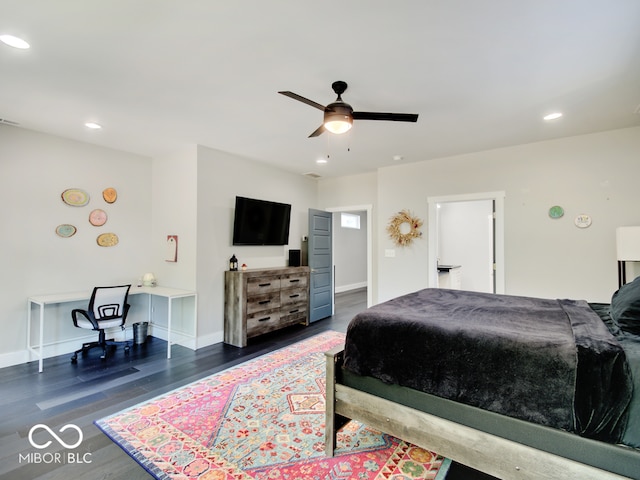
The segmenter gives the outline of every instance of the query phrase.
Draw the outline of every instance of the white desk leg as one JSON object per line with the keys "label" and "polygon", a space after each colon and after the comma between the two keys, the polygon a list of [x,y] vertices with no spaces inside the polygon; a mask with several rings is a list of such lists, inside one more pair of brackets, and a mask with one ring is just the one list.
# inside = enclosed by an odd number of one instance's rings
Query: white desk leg
{"label": "white desk leg", "polygon": [[31,300],[27,300],[27,350],[29,354],[29,361],[31,358],[31,325],[32,317],[31,310],[32,304]]}
{"label": "white desk leg", "polygon": [[43,372],[43,363],[44,331],[44,304],[40,304],[40,314],[39,337],[39,372]]}
{"label": "white desk leg", "polygon": [[[27,330],[27,350],[29,354],[34,353],[39,356],[39,372],[43,372],[43,343],[44,331],[43,327],[44,321],[44,304],[28,300]],[[32,326],[32,307],[34,303],[39,306],[40,311],[39,316],[39,340],[38,349],[39,353],[37,353],[31,344]]]}
{"label": "white desk leg", "polygon": [[31,312],[33,304],[32,300],[27,300],[27,349],[29,356],[29,361],[31,358],[31,354],[34,353],[31,343],[32,318],[32,312]]}
{"label": "white desk leg", "polygon": [[172,312],[172,298],[168,296],[168,310],[167,333],[167,358],[170,359],[171,357],[171,334]]}

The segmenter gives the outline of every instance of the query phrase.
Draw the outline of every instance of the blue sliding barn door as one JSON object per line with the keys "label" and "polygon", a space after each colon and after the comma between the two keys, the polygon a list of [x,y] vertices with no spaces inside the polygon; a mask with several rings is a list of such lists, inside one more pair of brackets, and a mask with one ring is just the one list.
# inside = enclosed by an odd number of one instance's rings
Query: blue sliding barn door
{"label": "blue sliding barn door", "polygon": [[308,263],[311,270],[310,277],[310,323],[332,315],[333,284],[332,267],[332,212],[309,209]]}

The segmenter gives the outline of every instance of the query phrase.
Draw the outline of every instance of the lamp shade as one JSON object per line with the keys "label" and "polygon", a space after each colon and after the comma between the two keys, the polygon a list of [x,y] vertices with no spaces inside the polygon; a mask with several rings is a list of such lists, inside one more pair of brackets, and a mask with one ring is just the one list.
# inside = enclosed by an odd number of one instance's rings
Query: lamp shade
{"label": "lamp shade", "polygon": [[353,121],[352,113],[353,111],[352,107],[340,100],[339,100],[325,107],[324,118],[324,127],[330,132],[336,134],[341,134],[346,132],[351,129]]}
{"label": "lamp shade", "polygon": [[332,119],[324,123],[325,128],[332,133],[337,134],[341,134],[346,132],[351,129],[352,125],[347,119],[343,118],[337,119]]}
{"label": "lamp shade", "polygon": [[618,261],[640,261],[640,226],[627,226],[625,227],[618,227],[616,230],[616,252]]}
{"label": "lamp shade", "polygon": [[154,274],[152,273],[145,273],[143,276],[142,280],[142,284],[145,286],[151,287],[155,287],[157,283],[157,281]]}

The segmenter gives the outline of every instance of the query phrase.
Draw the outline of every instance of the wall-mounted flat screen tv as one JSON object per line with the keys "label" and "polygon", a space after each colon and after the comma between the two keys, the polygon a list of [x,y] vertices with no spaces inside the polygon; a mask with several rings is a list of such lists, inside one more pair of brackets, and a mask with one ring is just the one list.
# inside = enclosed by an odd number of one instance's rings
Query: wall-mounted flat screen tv
{"label": "wall-mounted flat screen tv", "polygon": [[288,245],[291,205],[287,204],[236,196],[233,235],[233,245]]}

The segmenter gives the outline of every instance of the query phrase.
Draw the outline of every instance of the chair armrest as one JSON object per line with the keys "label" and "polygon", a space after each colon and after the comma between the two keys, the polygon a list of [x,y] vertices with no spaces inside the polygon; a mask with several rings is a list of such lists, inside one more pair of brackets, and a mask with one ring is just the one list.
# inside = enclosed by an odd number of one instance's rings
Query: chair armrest
{"label": "chair armrest", "polygon": [[73,309],[71,313],[73,322],[76,327],[80,328],[77,323],[77,315],[80,314],[86,318],[93,326],[95,330],[99,330],[100,328],[97,322],[93,316],[88,311],[81,309]]}

